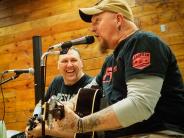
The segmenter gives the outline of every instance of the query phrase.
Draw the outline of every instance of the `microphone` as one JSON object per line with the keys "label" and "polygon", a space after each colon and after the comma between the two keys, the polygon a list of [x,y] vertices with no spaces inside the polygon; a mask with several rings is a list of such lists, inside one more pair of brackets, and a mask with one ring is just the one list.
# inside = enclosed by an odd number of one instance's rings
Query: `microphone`
{"label": "microphone", "polygon": [[94,43],[94,37],[92,36],[86,36],[72,40],[64,42],[54,45],[50,47],[49,46],[49,50],[56,49],[56,48],[67,49],[73,46],[73,45],[86,44],[90,44]]}
{"label": "microphone", "polygon": [[33,68],[30,68],[26,69],[18,69],[8,70],[3,73],[9,73],[13,72],[19,74],[25,73],[29,73],[34,74],[34,69]]}

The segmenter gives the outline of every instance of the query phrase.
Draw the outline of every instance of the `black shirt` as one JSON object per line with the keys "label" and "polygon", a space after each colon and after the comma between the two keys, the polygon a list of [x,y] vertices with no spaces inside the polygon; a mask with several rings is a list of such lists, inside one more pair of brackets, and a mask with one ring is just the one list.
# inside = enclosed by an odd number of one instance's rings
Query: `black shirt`
{"label": "black shirt", "polygon": [[54,79],[50,85],[47,91],[45,98],[46,101],[48,101],[48,100],[52,95],[56,95],[59,100],[60,98],[60,101],[67,101],[73,97],[73,96],[77,94],[78,90],[86,85],[92,81],[92,77],[89,76],[85,74],[86,75],[83,75],[79,81],[77,81],[74,85],[68,86],[70,85],[66,85],[65,86],[64,81],[62,76],[58,76],[54,78]]}
{"label": "black shirt", "polygon": [[110,132],[107,137],[114,137],[109,134],[116,134],[120,133],[120,136],[131,134],[147,132],[154,128],[157,129],[161,124],[166,123],[172,124],[184,127],[184,89],[182,77],[178,67],[176,59],[174,55],[170,49],[165,43],[152,33],[138,31],[126,39],[120,42],[114,51],[112,55],[108,56],[102,68],[101,73],[97,76],[96,80],[103,88],[104,94],[107,98],[109,104],[115,103],[120,100],[127,97],[127,88],[126,83],[127,81],[140,75],[153,75],[158,76],[164,79],[163,85],[161,91],[161,97],[156,105],[155,112],[149,119],[144,121],[119,130]]}

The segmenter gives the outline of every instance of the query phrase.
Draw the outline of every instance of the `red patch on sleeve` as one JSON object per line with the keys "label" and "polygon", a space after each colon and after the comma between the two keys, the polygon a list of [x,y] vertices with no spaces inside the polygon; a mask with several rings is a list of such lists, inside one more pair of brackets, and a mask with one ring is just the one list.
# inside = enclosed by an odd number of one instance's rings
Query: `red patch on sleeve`
{"label": "red patch on sleeve", "polygon": [[132,62],[132,67],[136,68],[137,69],[143,69],[149,66],[150,64],[150,53],[146,52],[140,52],[142,53],[137,53],[133,55]]}

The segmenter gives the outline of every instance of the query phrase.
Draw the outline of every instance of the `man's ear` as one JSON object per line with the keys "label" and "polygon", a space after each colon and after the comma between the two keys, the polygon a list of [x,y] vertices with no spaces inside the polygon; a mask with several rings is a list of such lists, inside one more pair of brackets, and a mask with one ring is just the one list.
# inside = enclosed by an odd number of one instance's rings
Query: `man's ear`
{"label": "man's ear", "polygon": [[122,14],[118,13],[116,14],[117,26],[117,27],[120,32],[122,24],[122,23],[124,19],[124,16]]}
{"label": "man's ear", "polygon": [[80,57],[78,60],[80,63],[82,69],[84,66],[83,59]]}
{"label": "man's ear", "polygon": [[83,69],[84,65],[82,58],[80,61],[81,62],[81,66]]}
{"label": "man's ear", "polygon": [[120,13],[117,13],[116,16],[117,16],[117,20],[118,22],[122,22],[124,19],[124,15]]}

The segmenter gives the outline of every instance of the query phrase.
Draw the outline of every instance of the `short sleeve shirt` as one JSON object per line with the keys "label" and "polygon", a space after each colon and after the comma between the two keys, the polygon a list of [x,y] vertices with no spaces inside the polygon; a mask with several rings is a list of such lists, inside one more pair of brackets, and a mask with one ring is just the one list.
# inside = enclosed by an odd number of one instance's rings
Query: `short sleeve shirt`
{"label": "short sleeve shirt", "polygon": [[97,82],[101,79],[102,81],[101,85],[102,85],[104,92],[107,97],[109,104],[112,104],[127,97],[127,87],[126,82],[134,78],[144,75],[152,75],[160,77],[164,79],[163,85],[161,91],[161,97],[156,105],[155,112],[149,119],[131,126],[122,130],[119,132],[132,133],[140,132],[144,129],[148,129],[150,125],[164,122],[183,125],[184,123],[184,89],[182,77],[178,67],[176,59],[174,55],[168,46],[158,37],[152,33],[146,32],[138,31],[126,39],[120,42],[112,54],[106,59],[104,64],[100,73],[96,78]]}

